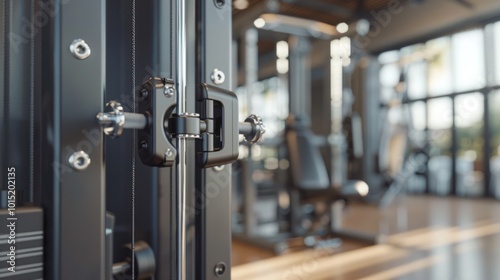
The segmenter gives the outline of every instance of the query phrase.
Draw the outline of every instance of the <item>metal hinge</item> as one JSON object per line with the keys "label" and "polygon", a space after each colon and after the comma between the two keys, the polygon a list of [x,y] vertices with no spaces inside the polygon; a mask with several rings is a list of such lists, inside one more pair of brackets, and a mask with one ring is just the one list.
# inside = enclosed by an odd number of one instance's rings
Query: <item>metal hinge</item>
{"label": "metal hinge", "polygon": [[175,114],[176,102],[174,81],[162,78],[151,78],[143,83],[137,93],[138,107],[137,113],[124,112],[123,108],[119,102],[112,100],[106,104],[106,111],[97,114],[97,119],[105,134],[113,138],[119,137],[125,129],[137,129],[139,156],[145,165],[162,167],[174,165],[177,152],[173,143],[173,138],[183,138],[200,139],[202,144],[199,153],[200,164],[205,167],[227,164],[235,160],[238,155],[238,134],[243,134],[247,143],[259,142],[265,132],[265,128],[259,116],[251,115],[242,123],[237,123],[238,113],[238,108],[236,95],[230,91],[205,84],[201,85],[202,98],[198,102],[199,113],[191,113]]}

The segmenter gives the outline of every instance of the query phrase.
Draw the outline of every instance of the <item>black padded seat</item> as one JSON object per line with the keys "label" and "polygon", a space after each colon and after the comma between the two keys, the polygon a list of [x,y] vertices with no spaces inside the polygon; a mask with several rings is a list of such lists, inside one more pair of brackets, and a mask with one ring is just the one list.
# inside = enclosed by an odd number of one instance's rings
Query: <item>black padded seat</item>
{"label": "black padded seat", "polygon": [[318,148],[312,140],[315,136],[309,128],[307,123],[297,117],[290,116],[287,122],[287,127],[285,133],[285,140],[287,145],[291,172],[291,187],[299,192],[301,200],[305,201],[318,200],[324,200],[329,201],[338,199],[358,197],[366,195],[368,191],[368,186],[363,181],[345,181],[341,189],[331,186],[327,170]]}

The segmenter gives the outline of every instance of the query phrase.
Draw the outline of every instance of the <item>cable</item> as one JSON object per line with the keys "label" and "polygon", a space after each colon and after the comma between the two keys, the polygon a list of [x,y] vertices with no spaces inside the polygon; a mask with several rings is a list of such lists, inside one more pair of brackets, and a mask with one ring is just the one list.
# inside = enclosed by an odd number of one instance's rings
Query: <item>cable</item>
{"label": "cable", "polygon": [[[9,135],[10,129],[10,121],[9,123],[10,115],[10,46],[8,34],[10,31],[10,22],[12,11],[12,6],[9,0],[5,0],[3,3],[3,24],[4,30],[3,34],[4,38],[4,86],[4,102],[3,106],[4,114],[4,123],[3,130],[4,135]],[[4,155],[3,159],[6,167],[8,163],[9,157],[8,147],[10,146],[10,137],[5,137],[3,145]]]}
{"label": "cable", "polygon": [[[35,54],[35,34],[32,32],[30,35],[30,129],[29,136],[30,134],[29,143],[29,156],[30,168],[29,183],[30,197],[29,199],[30,203],[34,203],[34,138],[35,122],[34,118],[35,90]],[[35,0],[31,0],[31,22],[35,22]]]}
{"label": "cable", "polygon": [[[132,280],[136,279],[135,278],[135,217],[135,184],[136,158],[135,154],[136,138],[136,131],[135,128],[132,132],[132,170],[131,174],[132,178],[131,183],[132,200],[131,201],[132,215],[131,228],[132,226],[131,257],[131,262]],[[132,0],[132,24],[131,47],[131,58],[132,62],[131,66],[131,70],[132,97],[133,101],[132,110],[135,114],[136,108],[136,102],[135,85],[136,81],[135,77],[136,67],[136,9],[136,1]]]}

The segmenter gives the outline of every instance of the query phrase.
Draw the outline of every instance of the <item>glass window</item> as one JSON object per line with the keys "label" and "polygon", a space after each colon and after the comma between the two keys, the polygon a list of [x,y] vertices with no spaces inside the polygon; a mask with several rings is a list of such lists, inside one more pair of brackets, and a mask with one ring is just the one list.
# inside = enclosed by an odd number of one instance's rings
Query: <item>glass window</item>
{"label": "glass window", "polygon": [[411,105],[411,110],[412,126],[414,130],[422,131],[425,130],[426,126],[426,109],[425,102],[416,102],[412,104]]}
{"label": "glass window", "polygon": [[452,130],[453,116],[452,99],[447,97],[435,99],[429,100],[427,109],[428,127],[428,135],[431,157],[428,164],[429,184],[429,188],[431,192],[441,195],[448,195],[451,189],[452,167],[451,147],[452,139]]}
{"label": "glass window", "polygon": [[409,65],[408,68],[407,80],[408,82],[407,87],[408,85],[408,95],[409,99],[417,99],[426,97],[427,93],[426,94],[427,77],[426,79],[427,73],[427,63],[424,61],[418,61],[420,62],[415,62]]}
{"label": "glass window", "polygon": [[391,51],[388,51],[380,54],[378,58],[378,60],[381,64],[385,64],[396,63],[399,59],[399,50],[395,50]]}
{"label": "glass window", "polygon": [[489,182],[491,183],[490,187],[494,194],[496,198],[500,199],[500,91],[496,91],[489,96],[490,126],[491,148],[492,154],[490,158],[491,181]]}
{"label": "glass window", "polygon": [[411,124],[409,132],[410,144],[415,145],[422,148],[425,144],[426,138],[426,119],[427,121],[426,112],[426,106],[425,102],[421,101],[422,102],[415,102],[409,105],[410,107],[410,114]]}
{"label": "glass window", "polygon": [[381,94],[380,98],[382,103],[387,103],[394,98],[396,93],[395,91],[395,87],[398,83],[400,78],[401,70],[397,64],[388,64],[383,66],[380,70],[379,77],[381,84]]}
{"label": "glass window", "polygon": [[494,44],[495,54],[491,54],[495,56],[495,69],[496,83],[500,85],[500,22],[498,22],[494,24]]}
{"label": "glass window", "polygon": [[[491,183],[489,187],[500,200],[500,91],[488,93],[479,92],[488,84],[492,86],[500,85],[500,21],[481,28],[472,29],[403,48],[397,51],[386,52],[379,56],[379,62],[383,65],[380,72],[381,94],[385,102],[397,96],[395,88],[403,68],[406,72],[406,83],[409,102],[404,108],[406,116],[411,120],[409,134],[410,145],[428,145],[430,154],[428,173],[429,191],[446,196],[450,193],[452,178],[456,178],[457,195],[468,196],[480,196],[484,194],[486,171],[491,172]],[[484,93],[489,95],[488,105],[490,122],[489,132],[492,155],[484,155],[485,115]],[[485,52],[485,40],[494,44],[491,53]],[[457,151],[454,159],[451,151],[452,142],[456,144]],[[490,159],[490,170],[483,169],[486,159]],[[453,163],[457,164],[453,174]],[[485,38],[489,33],[494,36]]]}
{"label": "glass window", "polygon": [[429,41],[426,45],[426,56],[428,59],[429,70],[428,68],[428,88],[430,96],[436,96],[451,93],[453,90],[452,86],[451,63],[451,46],[449,37],[445,37]]}
{"label": "glass window", "polygon": [[457,96],[455,100],[455,117],[457,144],[456,172],[457,194],[464,196],[482,196],[484,189],[483,157],[484,143],[483,137],[484,115],[484,96],[480,93],[474,93]]}
{"label": "glass window", "polygon": [[382,67],[380,73],[380,78],[381,84],[382,86],[392,88],[396,86],[399,81],[401,70],[397,64],[387,64]]}
{"label": "glass window", "polygon": [[477,29],[459,33],[452,36],[452,52],[454,89],[457,91],[463,91],[485,87],[485,75],[484,52],[484,37],[482,29]]}

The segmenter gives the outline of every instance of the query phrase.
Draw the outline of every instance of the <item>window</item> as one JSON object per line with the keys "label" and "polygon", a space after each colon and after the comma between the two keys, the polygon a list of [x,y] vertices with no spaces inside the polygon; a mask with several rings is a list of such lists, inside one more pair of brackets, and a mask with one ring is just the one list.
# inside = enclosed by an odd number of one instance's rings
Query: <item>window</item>
{"label": "window", "polygon": [[427,93],[426,89],[427,81],[427,63],[424,61],[418,61],[420,62],[415,62],[409,65],[408,70],[408,85],[407,83],[408,89],[408,97],[411,99],[416,99],[425,98]]}
{"label": "window", "polygon": [[493,24],[493,31],[494,37],[493,42],[493,48],[495,51],[494,55],[495,59],[495,82],[500,85],[500,22],[496,22],[498,23]]}
{"label": "window", "polygon": [[452,53],[454,85],[454,91],[465,91],[485,87],[484,43],[483,30],[481,29],[477,29],[459,33],[452,36]]}
{"label": "window", "polygon": [[451,153],[453,116],[452,99],[447,97],[429,100],[427,103],[428,107],[428,125],[429,147],[430,158],[428,164],[429,190],[434,193],[441,195],[446,195],[450,193],[452,180],[452,157]]}
{"label": "window", "polygon": [[491,171],[490,188],[493,195],[498,199],[500,199],[500,91],[496,91],[490,95],[489,106],[490,118],[490,141],[491,145],[490,147],[491,151],[490,162],[490,173]]}
{"label": "window", "polygon": [[436,96],[446,94],[452,92],[451,57],[451,47],[449,38],[441,38],[430,41],[426,44],[426,57],[428,57],[428,88],[430,96]]}
{"label": "window", "polygon": [[[454,194],[465,196],[475,196],[490,195],[500,199],[500,21],[481,28],[469,30],[381,54],[379,58],[383,70],[380,77],[382,87],[381,94],[390,100],[397,98],[394,86],[401,79],[396,77],[402,71],[405,75],[407,91],[403,102],[407,105],[410,128],[408,137],[411,144],[427,148],[430,155],[427,167],[427,191],[441,195]],[[488,101],[488,114],[485,114],[485,97]],[[491,143],[488,148],[485,143]],[[485,142],[487,135],[489,141]]]}
{"label": "window", "polygon": [[484,179],[483,166],[484,159],[483,155],[484,147],[483,131],[484,107],[484,98],[482,94],[478,93],[472,93],[463,95],[457,96],[455,102],[455,117],[457,146],[456,161],[456,170],[455,174],[457,187],[457,194],[463,196],[479,196],[483,194]]}

